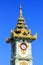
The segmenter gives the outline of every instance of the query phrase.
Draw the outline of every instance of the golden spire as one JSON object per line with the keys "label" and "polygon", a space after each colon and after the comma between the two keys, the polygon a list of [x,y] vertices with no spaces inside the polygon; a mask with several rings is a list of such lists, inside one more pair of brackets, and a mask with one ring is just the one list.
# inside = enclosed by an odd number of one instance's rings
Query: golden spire
{"label": "golden spire", "polygon": [[23,21],[25,20],[22,14],[22,5],[20,3],[20,15],[18,19],[19,22],[20,20]]}
{"label": "golden spire", "polygon": [[[37,39],[37,34],[36,34],[33,36],[30,30],[27,30],[27,26],[25,24],[25,20],[22,14],[22,6],[20,4],[20,17],[18,18],[18,22],[14,31],[11,31],[11,36],[12,38],[23,39],[27,39],[31,41],[31,42],[36,39]],[[9,38],[8,37],[7,42],[11,42],[12,40],[13,39]]]}
{"label": "golden spire", "polygon": [[22,17],[22,6],[20,4],[20,17]]}

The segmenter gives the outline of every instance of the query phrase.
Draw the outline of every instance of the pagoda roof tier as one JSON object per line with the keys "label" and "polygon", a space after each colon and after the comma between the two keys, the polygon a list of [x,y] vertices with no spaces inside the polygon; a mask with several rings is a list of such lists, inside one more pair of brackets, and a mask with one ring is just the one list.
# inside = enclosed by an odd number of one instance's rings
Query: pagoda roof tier
{"label": "pagoda roof tier", "polygon": [[25,26],[21,25],[19,25],[19,24],[15,27],[20,27],[24,28],[22,27],[27,28],[26,24]]}
{"label": "pagoda roof tier", "polygon": [[[23,24],[17,24],[17,26],[25,26]],[[27,26],[25,24],[26,28]]]}
{"label": "pagoda roof tier", "polygon": [[26,24],[26,22],[20,21],[18,21],[18,24]]}
{"label": "pagoda roof tier", "polygon": [[37,39],[37,35],[36,33],[33,37],[32,35],[30,31],[31,30],[22,29],[20,33],[19,34],[14,31],[12,31],[12,37],[15,38],[21,38],[26,39],[24,38],[33,40]]}
{"label": "pagoda roof tier", "polygon": [[19,16],[18,21],[19,21],[23,20],[22,21],[26,20],[22,17],[20,17]]}

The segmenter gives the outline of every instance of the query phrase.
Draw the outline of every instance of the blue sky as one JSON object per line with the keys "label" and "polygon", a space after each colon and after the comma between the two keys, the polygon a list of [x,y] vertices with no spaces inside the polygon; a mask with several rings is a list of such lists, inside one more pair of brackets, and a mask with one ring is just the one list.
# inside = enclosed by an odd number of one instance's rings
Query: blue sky
{"label": "blue sky", "polygon": [[[28,29],[31,29],[33,35],[36,33],[38,33],[38,37],[37,40],[35,40],[32,44],[32,51],[33,61],[33,65],[43,65],[43,0],[22,0],[22,3],[23,15],[25,19],[27,26],[28,24]],[[17,20],[19,16],[19,10],[20,4],[20,0],[0,0],[0,65],[10,65],[11,49],[11,45],[10,44],[6,44],[6,38],[9,37],[10,37],[10,30],[13,29],[13,31],[17,23]]]}

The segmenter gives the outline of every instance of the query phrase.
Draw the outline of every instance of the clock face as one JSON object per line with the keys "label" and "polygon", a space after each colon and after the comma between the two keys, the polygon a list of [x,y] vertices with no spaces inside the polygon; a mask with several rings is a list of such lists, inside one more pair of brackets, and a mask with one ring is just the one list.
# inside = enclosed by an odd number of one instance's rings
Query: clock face
{"label": "clock face", "polygon": [[25,43],[21,43],[20,47],[22,50],[26,50],[27,46]]}

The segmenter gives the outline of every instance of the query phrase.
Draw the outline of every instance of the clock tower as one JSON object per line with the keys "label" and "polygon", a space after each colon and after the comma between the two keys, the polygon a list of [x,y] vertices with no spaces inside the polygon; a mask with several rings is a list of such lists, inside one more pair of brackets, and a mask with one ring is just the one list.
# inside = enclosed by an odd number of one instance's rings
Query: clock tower
{"label": "clock tower", "polygon": [[32,49],[31,44],[37,37],[37,35],[36,33],[33,37],[31,31],[29,30],[27,30],[27,28],[25,20],[22,14],[22,6],[20,6],[20,15],[17,21],[17,24],[15,29],[13,30],[11,30],[11,35],[9,39],[8,37],[6,41],[8,42],[6,43],[11,43],[11,58],[10,62],[11,64],[9,65],[33,65],[32,53]]}

